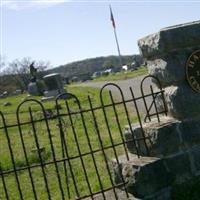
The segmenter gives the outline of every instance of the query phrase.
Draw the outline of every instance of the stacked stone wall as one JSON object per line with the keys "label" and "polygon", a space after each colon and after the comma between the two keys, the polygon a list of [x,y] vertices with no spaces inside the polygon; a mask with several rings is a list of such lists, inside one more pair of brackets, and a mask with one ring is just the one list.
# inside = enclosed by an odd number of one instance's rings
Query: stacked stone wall
{"label": "stacked stone wall", "polygon": [[[200,50],[200,21],[184,24],[163,29],[156,33],[148,36],[139,40],[138,43],[141,53],[146,60],[149,72],[149,74],[157,77],[161,83],[165,91],[165,97],[168,110],[168,117],[162,117],[160,122],[154,121],[144,123],[142,128],[139,124],[125,127],[124,136],[127,142],[127,147],[130,153],[130,161],[125,160],[123,156],[120,159],[120,166],[115,167],[115,174],[121,173],[128,184],[128,190],[136,197],[142,199],[154,199],[171,200],[170,192],[171,188],[174,184],[183,183],[190,179],[200,175],[200,93],[195,92],[191,87],[187,81],[186,72],[186,66],[189,56],[195,51]],[[156,100],[160,110],[163,109],[160,96]],[[144,132],[146,140],[139,140]],[[136,141],[136,145],[131,140],[134,134]],[[115,175],[115,182],[121,182],[116,178],[121,176]],[[148,153],[146,149],[145,142],[148,147]],[[139,153],[139,158],[134,154]],[[113,161],[116,166],[116,161]]]}

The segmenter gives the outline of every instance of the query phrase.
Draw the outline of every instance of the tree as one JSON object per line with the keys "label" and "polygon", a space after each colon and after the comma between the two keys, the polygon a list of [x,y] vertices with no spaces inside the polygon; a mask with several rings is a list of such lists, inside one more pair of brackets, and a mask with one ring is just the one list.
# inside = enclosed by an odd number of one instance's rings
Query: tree
{"label": "tree", "polygon": [[113,68],[112,61],[110,59],[106,59],[104,62],[102,67],[105,69],[112,68]]}
{"label": "tree", "polygon": [[0,74],[5,66],[5,57],[3,57],[0,53]]}
{"label": "tree", "polygon": [[50,64],[49,62],[41,61],[35,61],[30,58],[30,57],[26,57],[22,59],[21,60],[17,59],[11,62],[7,68],[5,69],[4,74],[9,75],[11,78],[12,83],[16,84],[17,87],[23,91],[26,90],[31,78],[30,70],[30,66],[34,61],[34,66],[37,70],[37,76],[40,78],[43,74],[44,76],[44,71],[48,66],[49,68]]}

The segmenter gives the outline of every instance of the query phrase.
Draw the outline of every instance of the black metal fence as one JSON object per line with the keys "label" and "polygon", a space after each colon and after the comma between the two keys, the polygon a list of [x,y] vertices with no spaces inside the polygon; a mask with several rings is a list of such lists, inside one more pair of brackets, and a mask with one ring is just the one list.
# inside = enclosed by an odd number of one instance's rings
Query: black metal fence
{"label": "black metal fence", "polygon": [[[100,90],[100,97],[98,102],[94,102],[92,97],[88,96],[84,106],[74,94],[62,94],[58,96],[55,102],[55,109],[46,109],[40,101],[33,99],[29,99],[22,102],[18,107],[16,113],[16,119],[11,116],[7,116],[0,112],[0,195],[0,199],[15,200],[19,199],[24,200],[42,200],[50,199],[54,200],[75,199],[96,199],[100,194],[102,199],[106,199],[106,191],[112,191],[115,199],[119,199],[116,189],[120,188],[128,199],[129,194],[126,189],[126,181],[121,176],[121,184],[114,183],[113,174],[112,158],[119,164],[119,155],[125,154],[127,160],[129,160],[129,154],[125,144],[131,141],[125,141],[123,134],[123,128],[127,125],[131,128],[131,123],[138,122],[142,129],[143,123],[155,116],[160,122],[160,114],[167,114],[167,110],[164,98],[164,93],[159,82],[155,77],[147,76],[141,81],[141,97],[135,97],[132,88],[129,87],[131,98],[126,100],[120,87],[112,83],[107,84]],[[145,81],[149,78],[153,79],[160,88],[156,93],[151,85],[148,86],[148,91],[144,92],[144,87]],[[132,141],[138,153],[137,139],[133,136]],[[148,152],[145,135],[143,131],[143,137],[139,140],[143,140]],[[118,95],[113,95],[112,87],[118,90]],[[146,110],[142,113],[139,111],[141,106]],[[159,99],[159,105],[156,100]],[[8,122],[5,117],[9,118]]]}

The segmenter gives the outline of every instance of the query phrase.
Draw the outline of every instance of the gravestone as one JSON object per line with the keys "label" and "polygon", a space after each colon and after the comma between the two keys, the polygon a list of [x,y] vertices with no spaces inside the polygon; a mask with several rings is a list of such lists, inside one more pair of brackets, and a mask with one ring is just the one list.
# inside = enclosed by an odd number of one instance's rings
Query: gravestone
{"label": "gravestone", "polygon": [[[130,153],[131,161],[127,161],[124,156],[120,157],[120,167],[115,160],[114,162],[116,166],[115,173],[115,183],[121,182],[118,178],[120,173],[127,182],[128,191],[136,197],[140,199],[158,199],[167,200],[172,199],[170,191],[171,191],[172,185],[184,183],[200,175],[200,83],[200,21],[178,25],[162,29],[157,33],[150,35],[139,40],[138,43],[141,53],[146,60],[148,68],[150,74],[155,76],[160,80],[165,91],[165,96],[168,109],[168,116],[162,117],[159,123],[154,120],[143,125],[144,134],[149,137],[146,141],[148,145],[149,155],[145,150],[143,141],[139,140],[137,145],[141,147],[139,153],[141,157],[135,156],[136,152],[135,145],[129,141],[127,147]],[[127,126],[124,135],[127,142],[132,136],[132,131],[137,138],[142,138],[142,128],[135,123],[132,127]],[[161,100],[158,96],[156,99],[158,106]]]}
{"label": "gravestone", "polygon": [[50,74],[43,77],[44,82],[46,87],[46,89],[44,93],[44,97],[43,100],[48,99],[55,98],[56,96],[65,92],[63,85],[63,82],[60,74],[58,73],[52,73],[54,74]]}

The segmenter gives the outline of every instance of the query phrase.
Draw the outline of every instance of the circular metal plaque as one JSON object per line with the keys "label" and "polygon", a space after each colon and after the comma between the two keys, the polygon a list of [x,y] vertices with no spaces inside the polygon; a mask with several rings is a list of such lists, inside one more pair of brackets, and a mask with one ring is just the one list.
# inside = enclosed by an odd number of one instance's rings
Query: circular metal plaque
{"label": "circular metal plaque", "polygon": [[188,59],[186,65],[186,74],[187,80],[189,84],[192,88],[195,91],[199,93],[200,93],[200,50],[196,50],[198,51],[193,52]]}

